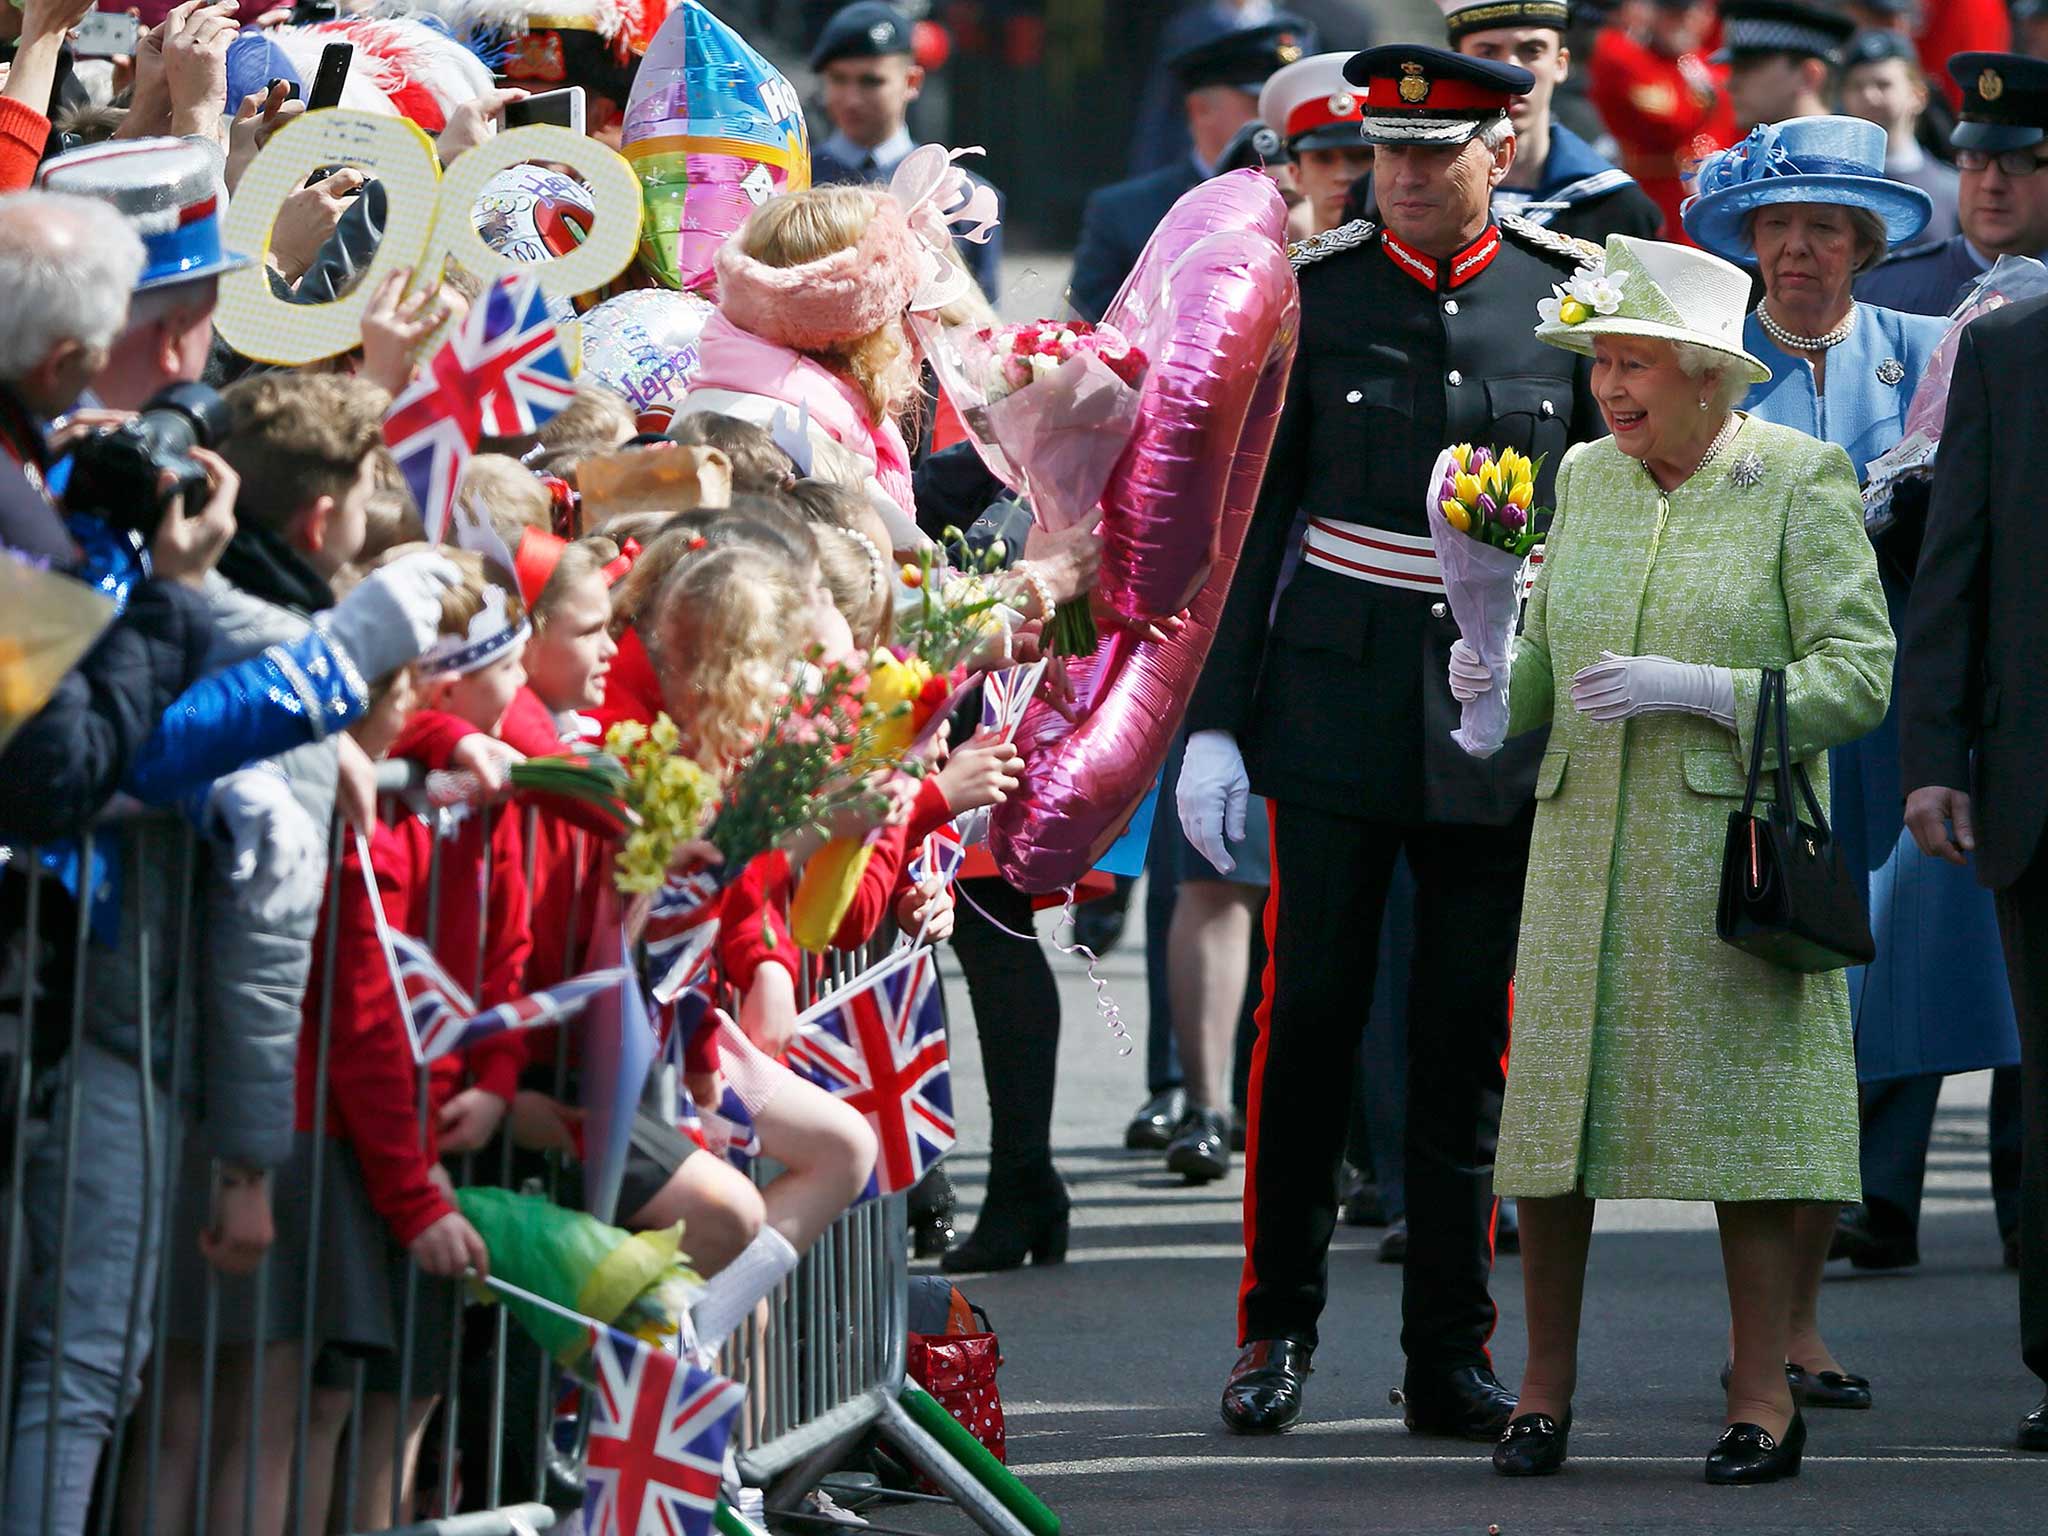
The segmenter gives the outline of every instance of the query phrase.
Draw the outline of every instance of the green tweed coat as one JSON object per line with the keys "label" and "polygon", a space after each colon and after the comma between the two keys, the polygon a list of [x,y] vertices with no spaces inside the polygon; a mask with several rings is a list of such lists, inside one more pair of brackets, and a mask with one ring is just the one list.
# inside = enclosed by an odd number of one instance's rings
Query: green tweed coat
{"label": "green tweed coat", "polygon": [[[1512,1044],[1495,1179],[1503,1195],[1854,1201],[1859,1198],[1857,1098],[1850,1015],[1843,973],[1798,974],[1749,956],[1716,938],[1715,907],[1726,821],[1743,791],[1762,667],[1787,671],[1791,743],[1826,803],[1826,751],[1876,728],[1886,711],[1895,645],[1850,463],[1840,447],[1749,417],[1715,463],[1667,497],[1609,438],[1572,449],[1556,476],[1557,515],[1510,675],[1511,731],[1552,727],[1542,765],[1518,959]],[[1608,651],[1724,665],[1734,670],[1738,731],[1689,713],[1662,712],[1602,725],[1571,707],[1569,679]]]}

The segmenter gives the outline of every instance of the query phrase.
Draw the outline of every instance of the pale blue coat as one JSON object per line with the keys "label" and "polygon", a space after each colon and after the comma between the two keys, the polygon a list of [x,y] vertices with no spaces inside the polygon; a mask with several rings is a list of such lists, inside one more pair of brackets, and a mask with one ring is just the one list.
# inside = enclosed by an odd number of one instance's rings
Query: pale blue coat
{"label": "pale blue coat", "polygon": [[[1829,754],[1836,830],[1849,857],[1868,870],[1871,919],[1879,954],[1873,965],[1848,972],[1860,1080],[1867,1082],[2012,1064],[2018,1060],[2017,1036],[1992,900],[1967,870],[1922,855],[1903,826],[1896,711],[1888,711],[1877,731]],[[1845,448],[1861,480],[1871,460],[1900,440],[1908,404],[1947,325],[1944,319],[1858,304],[1855,331],[1828,355],[1825,396],[1816,394],[1812,366],[1776,348],[1753,313],[1745,323],[1745,347],[1772,369],[1773,379],[1752,389],[1742,408]],[[1903,622],[1907,584],[1889,564],[1880,562],[1893,629]]]}

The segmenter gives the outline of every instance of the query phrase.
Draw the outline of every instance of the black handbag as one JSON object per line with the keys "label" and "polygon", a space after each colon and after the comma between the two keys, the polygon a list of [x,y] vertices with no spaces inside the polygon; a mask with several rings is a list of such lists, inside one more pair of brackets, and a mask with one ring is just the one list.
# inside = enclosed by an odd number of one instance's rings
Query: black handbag
{"label": "black handbag", "polygon": [[[1763,676],[1745,796],[1740,811],[1729,814],[1718,901],[1717,928],[1720,939],[1762,959],[1799,972],[1819,972],[1869,963],[1875,955],[1862,880],[1851,877],[1803,767],[1791,763],[1783,671],[1766,669]],[[1758,808],[1767,738],[1775,738],[1775,803]],[[1811,822],[1798,819],[1802,802]]]}

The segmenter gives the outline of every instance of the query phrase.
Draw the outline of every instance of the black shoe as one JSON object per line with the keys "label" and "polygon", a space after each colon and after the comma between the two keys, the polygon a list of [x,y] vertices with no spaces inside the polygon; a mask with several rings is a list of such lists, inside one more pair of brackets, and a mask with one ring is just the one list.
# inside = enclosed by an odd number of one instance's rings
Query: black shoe
{"label": "black shoe", "polygon": [[1868,1379],[1850,1373],[1831,1371],[1810,1372],[1794,1364],[1788,1364],[1787,1372],[1795,1403],[1801,1407],[1843,1410],[1869,1410],[1873,1405],[1873,1393]]}
{"label": "black shoe", "polygon": [[1490,1368],[1471,1366],[1425,1377],[1409,1372],[1402,1388],[1390,1397],[1403,1408],[1406,1427],[1413,1433],[1478,1441],[1496,1441],[1506,1430],[1516,1405],[1515,1395],[1504,1388]]}
{"label": "black shoe", "polygon": [[1533,1413],[1513,1417],[1496,1443],[1492,1455],[1494,1469],[1501,1475],[1511,1477],[1528,1477],[1554,1474],[1562,1468],[1566,1459],[1571,1420],[1569,1413],[1561,1423],[1545,1414]]}
{"label": "black shoe", "polygon": [[1807,1436],[1803,1418],[1796,1408],[1782,1442],[1755,1423],[1739,1423],[1726,1427],[1705,1463],[1705,1481],[1715,1485],[1747,1485],[1773,1482],[1798,1475]]}
{"label": "black shoe", "polygon": [[1127,1126],[1123,1143],[1128,1150],[1163,1151],[1169,1146],[1187,1111],[1186,1095],[1182,1088],[1174,1087],[1152,1095],[1137,1112]]}
{"label": "black shoe", "polygon": [[1520,1252],[1519,1228],[1514,1203],[1510,1200],[1503,1200],[1499,1204],[1495,1225],[1494,1251],[1496,1256],[1518,1256]]}
{"label": "black shoe", "polygon": [[1377,1256],[1379,1262],[1387,1264],[1404,1264],[1408,1253],[1409,1240],[1408,1227],[1404,1217],[1394,1221],[1388,1227],[1378,1247]]}
{"label": "black shoe", "polygon": [[1914,1267],[1920,1262],[1916,1236],[1909,1223],[1883,1210],[1868,1205],[1843,1212],[1838,1221],[1829,1256],[1847,1258],[1855,1268],[1866,1270],[1893,1270]]}
{"label": "black shoe", "polygon": [[922,1260],[943,1257],[957,1236],[951,1210],[934,1210],[916,1214],[909,1221],[913,1257]]}
{"label": "black shoe", "polygon": [[1002,1188],[993,1189],[978,1218],[972,1235],[945,1251],[940,1260],[941,1270],[950,1273],[999,1271],[1022,1267],[1027,1257],[1036,1265],[1058,1264],[1065,1260],[1069,1237],[1071,1200],[1057,1173],[1048,1173],[1040,1182],[1016,1193]]}
{"label": "black shoe", "polygon": [[1240,1434],[1278,1433],[1292,1425],[1301,1414],[1303,1381],[1311,1372],[1312,1346],[1295,1339],[1254,1340],[1244,1347],[1227,1380],[1219,1409],[1226,1427]]}
{"label": "black shoe", "polygon": [[2021,1421],[2017,1439],[2018,1447],[2026,1451],[2048,1452],[2048,1397]]}
{"label": "black shoe", "polygon": [[1341,1166],[1339,1181],[1339,1219],[1346,1225],[1360,1227],[1386,1227],[1388,1219],[1376,1185],[1358,1168],[1347,1161]]}
{"label": "black shoe", "polygon": [[1226,1116],[1215,1109],[1192,1108],[1166,1151],[1166,1165],[1169,1171],[1183,1176],[1190,1184],[1201,1184],[1224,1177],[1230,1169],[1229,1131]]}

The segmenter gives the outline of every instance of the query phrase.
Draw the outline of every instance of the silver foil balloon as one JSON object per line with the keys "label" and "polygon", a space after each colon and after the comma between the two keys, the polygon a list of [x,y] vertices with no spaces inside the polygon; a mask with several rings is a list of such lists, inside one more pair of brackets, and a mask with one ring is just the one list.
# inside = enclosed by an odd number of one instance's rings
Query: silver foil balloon
{"label": "silver foil balloon", "polygon": [[636,289],[608,298],[584,315],[581,322],[582,374],[614,390],[626,400],[642,431],[664,432],[697,369],[699,336],[715,307],[697,295],[658,289]]}
{"label": "silver foil balloon", "polygon": [[1285,251],[1285,206],[1269,179],[1253,170],[1215,178],[1183,196],[1157,230],[1106,319],[1134,337],[1150,359],[1138,431],[1105,496],[1103,590],[1118,612],[1140,619],[1165,618],[1188,608],[1188,623],[1163,643],[1143,640],[1127,629],[1110,629],[1092,656],[1069,664],[1077,705],[1071,717],[1042,699],[1029,708],[1015,738],[1025,757],[1025,784],[994,813],[990,845],[1002,876],[1026,892],[1043,893],[1074,885],[1119,835],[1160,769],[1215,634],[1259,488],[1284,397],[1298,333],[1299,294]]}

